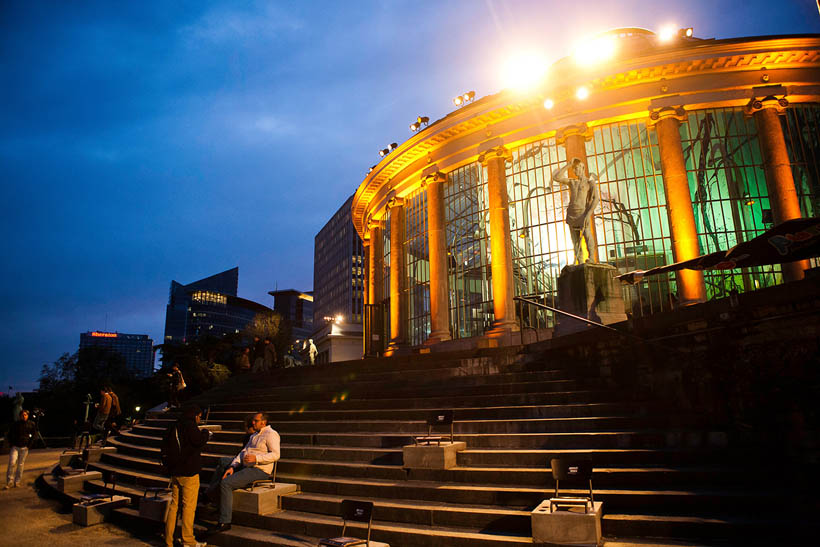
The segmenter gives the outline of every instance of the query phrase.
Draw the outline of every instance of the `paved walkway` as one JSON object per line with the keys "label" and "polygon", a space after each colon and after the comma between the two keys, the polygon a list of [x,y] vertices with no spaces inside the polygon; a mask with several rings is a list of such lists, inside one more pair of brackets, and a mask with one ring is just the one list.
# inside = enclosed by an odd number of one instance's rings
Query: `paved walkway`
{"label": "paved walkway", "polygon": [[[64,511],[59,502],[52,499],[40,497],[34,487],[34,481],[41,473],[56,465],[61,450],[38,449],[30,452],[26,464],[22,486],[16,489],[0,490],[0,545],[15,546],[45,546],[52,547],[116,545],[121,546],[158,546],[164,544],[158,540],[147,542],[139,539],[116,526],[106,523],[90,527],[84,527],[72,524],[72,513]],[[2,462],[0,480],[4,485],[8,464],[8,455],[0,455]]]}

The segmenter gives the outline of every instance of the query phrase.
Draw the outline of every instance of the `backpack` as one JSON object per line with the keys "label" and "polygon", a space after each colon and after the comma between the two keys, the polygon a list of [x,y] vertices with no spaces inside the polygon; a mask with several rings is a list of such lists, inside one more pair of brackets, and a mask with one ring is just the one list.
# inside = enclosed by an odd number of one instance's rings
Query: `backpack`
{"label": "backpack", "polygon": [[170,470],[182,462],[183,457],[181,444],[178,427],[178,423],[173,423],[164,434],[160,450],[160,457],[162,465],[166,470]]}

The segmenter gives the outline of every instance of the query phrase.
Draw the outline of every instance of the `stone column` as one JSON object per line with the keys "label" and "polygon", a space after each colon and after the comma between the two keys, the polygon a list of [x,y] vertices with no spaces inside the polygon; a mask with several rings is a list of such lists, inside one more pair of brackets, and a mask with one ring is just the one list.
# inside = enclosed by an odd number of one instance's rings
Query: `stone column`
{"label": "stone column", "polygon": [[382,299],[383,289],[383,267],[382,263],[383,257],[383,230],[380,223],[371,221],[369,224],[369,243],[367,247],[368,251],[367,300],[367,304],[372,305],[379,303]]}
{"label": "stone column", "polygon": [[427,189],[427,208],[430,287],[431,332],[425,344],[433,344],[451,339],[449,328],[449,308],[448,265],[446,243],[444,193],[443,186],[447,179],[443,173],[436,172],[422,179]]}
{"label": "stone column", "polygon": [[[778,99],[773,96],[769,96],[761,100],[754,99],[747,107],[747,112],[753,115],[757,126],[760,145],[763,156],[765,173],[774,224],[779,224],[785,221],[802,217],[790,162],[779,117],[789,105],[785,98]],[[789,282],[803,279],[805,270],[810,267],[808,259],[782,264],[784,281]]]}
{"label": "stone column", "polygon": [[388,205],[390,209],[390,342],[386,351],[385,355],[393,355],[407,350],[406,323],[404,319],[406,312],[404,285],[405,281],[405,256],[404,252],[405,234],[405,213],[403,201],[393,197]]}
{"label": "stone column", "polygon": [[[692,259],[700,255],[696,226],[680,136],[679,124],[687,119],[683,108],[663,108],[650,114],[651,121],[655,122],[654,127],[657,132],[672,244],[673,255],[676,262]],[[681,307],[706,301],[706,292],[702,271],[685,269],[676,271],[679,302]]]}
{"label": "stone column", "polygon": [[[371,305],[381,303],[383,292],[383,229],[381,223],[368,220],[368,232],[369,238],[365,240],[366,244],[366,253],[367,269],[366,304]],[[373,333],[373,319],[378,315],[371,309],[368,319],[364,322],[367,328],[363,334],[365,338],[365,348],[370,347],[371,349],[369,356],[374,356],[382,351],[374,349],[374,345],[380,348],[382,343],[381,338],[375,341],[373,335],[383,336],[381,332]],[[369,339],[370,343],[366,344]]]}
{"label": "stone column", "polygon": [[[556,132],[556,144],[560,145],[563,144],[565,148],[566,158],[568,163],[574,158],[580,159],[586,170],[589,176],[589,168],[586,150],[585,143],[592,138],[592,133],[586,124],[580,124],[578,125],[572,125],[561,129]],[[590,218],[590,227],[593,237],[597,240],[594,211]],[[574,171],[571,168],[568,173],[569,178],[577,178]],[[590,257],[593,262],[598,262],[600,258],[596,257]]]}
{"label": "stone column", "polygon": [[512,250],[510,234],[509,208],[505,169],[505,162],[510,159],[509,152],[502,146],[496,146],[480,154],[479,161],[487,166],[487,187],[489,207],[491,260],[491,270],[495,321],[491,330],[487,332],[487,336],[494,338],[502,337],[509,332],[518,330],[515,313],[513,277]]}

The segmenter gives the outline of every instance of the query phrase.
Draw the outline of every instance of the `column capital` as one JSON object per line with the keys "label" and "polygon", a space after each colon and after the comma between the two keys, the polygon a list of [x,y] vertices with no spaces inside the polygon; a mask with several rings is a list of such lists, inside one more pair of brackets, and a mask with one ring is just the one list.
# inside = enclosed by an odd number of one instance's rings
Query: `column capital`
{"label": "column capital", "polygon": [[421,184],[422,188],[426,187],[429,183],[442,183],[447,181],[447,175],[440,171],[436,171],[421,177]]}
{"label": "column capital", "polygon": [[679,105],[680,106],[666,106],[658,109],[650,110],[649,117],[647,124],[648,127],[654,127],[659,122],[668,119],[674,119],[681,123],[686,122],[688,118],[688,115],[684,107]]}
{"label": "column capital", "polygon": [[774,109],[779,114],[783,114],[790,104],[788,100],[783,96],[779,98],[774,95],[769,95],[763,98],[754,98],[745,106],[745,112],[747,116],[751,116],[758,112],[767,109]]}
{"label": "column capital", "polygon": [[588,127],[586,123],[580,123],[582,124],[571,125],[557,130],[556,135],[556,144],[560,145],[565,143],[568,137],[579,135],[583,137],[585,141],[591,140],[593,136],[593,131]]}
{"label": "column capital", "polygon": [[490,160],[500,158],[506,161],[512,161],[512,156],[509,150],[502,145],[497,145],[482,151],[478,158],[479,163],[484,164]]}
{"label": "column capital", "polygon": [[404,205],[404,199],[393,195],[388,198],[386,205],[386,209],[388,210],[396,207],[400,207]]}

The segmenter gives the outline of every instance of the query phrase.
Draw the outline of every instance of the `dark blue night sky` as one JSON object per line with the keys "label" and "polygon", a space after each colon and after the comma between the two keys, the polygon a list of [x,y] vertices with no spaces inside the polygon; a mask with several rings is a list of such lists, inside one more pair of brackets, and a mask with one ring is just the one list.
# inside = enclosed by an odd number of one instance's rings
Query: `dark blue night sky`
{"label": "dark blue night sky", "polygon": [[695,27],[695,36],[716,38],[820,32],[820,19],[814,0],[566,2],[495,0],[432,1],[86,2],[7,0],[0,4],[0,175],[2,182],[3,265],[0,388],[34,389],[42,365],[78,348],[80,332],[98,329],[147,334],[161,343],[170,280],[186,283],[239,265],[239,296],[272,305],[267,291],[276,288],[312,289],[313,236],[359,184],[382,146],[409,137],[408,125],[419,114],[438,120],[452,109],[452,96],[473,89],[479,97],[501,90],[500,67],[506,55],[520,48],[537,49],[550,62],[569,54],[579,37],[614,27],[638,26],[655,29],[666,23]]}

